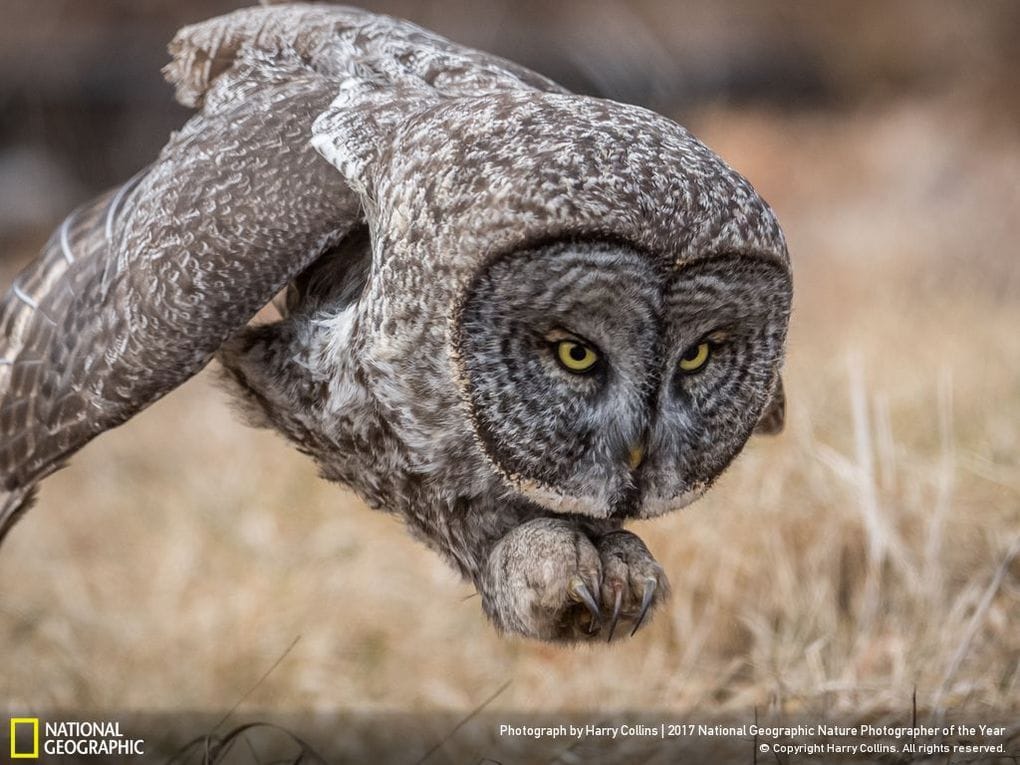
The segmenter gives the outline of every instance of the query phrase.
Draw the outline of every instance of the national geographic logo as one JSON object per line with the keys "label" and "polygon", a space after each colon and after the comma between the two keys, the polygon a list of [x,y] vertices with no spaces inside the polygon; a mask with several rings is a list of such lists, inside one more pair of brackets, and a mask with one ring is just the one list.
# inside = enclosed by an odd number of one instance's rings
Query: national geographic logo
{"label": "national geographic logo", "polygon": [[40,731],[40,718],[19,717],[10,719],[10,759],[38,759],[41,753],[47,755],[103,756],[118,755],[143,755],[145,742],[140,738],[131,738],[123,734],[118,721],[76,721],[44,722]]}
{"label": "national geographic logo", "polygon": [[37,759],[39,755],[39,718],[10,718],[10,758],[15,759]]}

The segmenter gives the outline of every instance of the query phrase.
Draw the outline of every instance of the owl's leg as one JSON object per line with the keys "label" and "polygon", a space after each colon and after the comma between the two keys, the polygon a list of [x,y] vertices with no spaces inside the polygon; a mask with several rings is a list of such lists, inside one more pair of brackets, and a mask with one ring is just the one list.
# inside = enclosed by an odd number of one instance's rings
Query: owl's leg
{"label": "owl's leg", "polygon": [[485,612],[500,629],[543,640],[564,641],[584,639],[598,633],[602,622],[598,601],[602,578],[602,564],[597,548],[581,529],[565,520],[540,517],[515,527],[494,546],[478,583]]}
{"label": "owl's leg", "polygon": [[655,560],[642,540],[631,532],[620,529],[604,534],[597,542],[603,573],[601,599],[609,614],[605,631],[606,641],[611,641],[621,618],[632,623],[630,635],[635,633],[653,608],[665,600],[669,592],[668,580],[662,568]]}

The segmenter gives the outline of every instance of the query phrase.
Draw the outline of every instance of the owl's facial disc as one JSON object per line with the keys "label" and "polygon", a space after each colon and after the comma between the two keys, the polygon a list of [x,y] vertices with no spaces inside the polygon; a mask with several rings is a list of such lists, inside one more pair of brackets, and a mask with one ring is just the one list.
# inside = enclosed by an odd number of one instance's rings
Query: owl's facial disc
{"label": "owl's facial disc", "polygon": [[498,258],[474,281],[464,305],[454,341],[479,446],[512,491],[552,511],[599,517],[656,515],[688,503],[712,482],[741,448],[767,402],[780,361],[789,305],[787,272],[768,261],[730,256],[707,260],[664,275],[649,256],[615,244],[564,243]]}

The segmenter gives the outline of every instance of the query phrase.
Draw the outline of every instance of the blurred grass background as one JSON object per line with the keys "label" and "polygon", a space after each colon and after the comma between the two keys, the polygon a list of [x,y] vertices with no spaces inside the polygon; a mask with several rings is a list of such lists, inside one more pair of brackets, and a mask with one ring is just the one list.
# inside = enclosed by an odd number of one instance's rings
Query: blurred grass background
{"label": "blurred grass background", "polygon": [[[680,514],[634,525],[672,578],[673,599],[636,638],[571,650],[497,636],[484,620],[472,589],[403,532],[398,522],[315,477],[312,465],[272,434],[240,426],[208,371],[116,432],[101,437],[43,487],[41,499],[0,550],[0,696],[11,709],[229,709],[299,635],[301,640],[244,704],[263,709],[470,710],[508,679],[513,681],[496,706],[549,712],[666,709],[709,716],[762,710],[776,714],[905,720],[914,690],[924,714],[980,719],[1020,716],[1020,50],[1020,4],[1013,2],[663,2],[394,2],[365,4],[520,61],[581,91],[649,105],[678,119],[746,176],[776,209],[790,242],[796,292],[787,368],[788,430],[776,440],[754,440],[709,496]],[[233,2],[0,0],[0,283],[5,287],[71,207],[145,165],[187,115],[159,77],[166,43],[178,27],[238,6]]]}

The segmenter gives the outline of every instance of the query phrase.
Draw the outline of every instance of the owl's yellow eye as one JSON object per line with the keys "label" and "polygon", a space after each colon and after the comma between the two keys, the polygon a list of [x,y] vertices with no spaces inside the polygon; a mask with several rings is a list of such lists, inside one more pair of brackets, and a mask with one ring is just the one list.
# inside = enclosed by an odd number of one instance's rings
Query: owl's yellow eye
{"label": "owl's yellow eye", "polygon": [[576,340],[565,339],[560,341],[556,344],[556,353],[558,361],[567,371],[577,374],[581,374],[591,371],[599,359],[599,354],[590,347]]}
{"label": "owl's yellow eye", "polygon": [[710,343],[706,341],[702,341],[697,345],[692,347],[686,351],[679,361],[679,366],[680,370],[686,373],[692,373],[701,369],[707,362],[710,356],[711,349]]}

